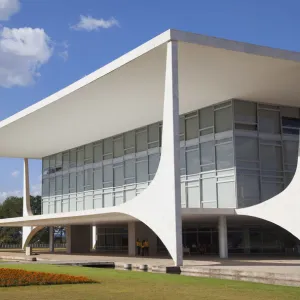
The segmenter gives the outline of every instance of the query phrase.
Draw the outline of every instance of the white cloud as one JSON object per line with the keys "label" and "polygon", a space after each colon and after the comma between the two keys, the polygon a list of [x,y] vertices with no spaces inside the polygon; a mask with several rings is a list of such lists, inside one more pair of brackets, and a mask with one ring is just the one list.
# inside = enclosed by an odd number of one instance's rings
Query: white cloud
{"label": "white cloud", "polygon": [[12,177],[16,178],[20,175],[20,171],[16,170],[12,172],[11,175]]}
{"label": "white cloud", "polygon": [[38,72],[39,68],[48,61],[51,56],[53,51],[51,39],[50,39],[43,29],[37,28],[33,29],[28,27],[22,28],[11,28],[4,27],[0,32],[0,86],[5,87],[11,87],[16,85],[21,86],[25,86],[33,83],[36,77],[41,76]]}
{"label": "white cloud", "polygon": [[34,196],[41,195],[41,184],[39,183],[40,184],[35,184],[30,186],[30,195]]}
{"label": "white cloud", "polygon": [[7,198],[11,196],[22,197],[22,191],[20,190],[14,190],[16,191],[0,192],[0,203],[1,203],[7,199]]}
{"label": "white cloud", "polygon": [[67,61],[69,56],[68,50],[69,46],[69,45],[67,41],[64,42],[59,45],[62,49],[59,53],[58,51],[58,55],[65,61]]}
{"label": "white cloud", "polygon": [[0,0],[0,19],[1,21],[5,21],[9,20],[11,16],[17,13],[20,9],[20,4],[19,0]]}
{"label": "white cloud", "polygon": [[115,18],[111,17],[112,18],[106,20],[102,18],[101,19],[97,19],[90,16],[88,16],[80,15],[80,21],[75,25],[71,26],[71,29],[78,30],[84,30],[89,31],[98,30],[99,28],[106,29],[110,28],[114,26],[119,26],[119,23]]}

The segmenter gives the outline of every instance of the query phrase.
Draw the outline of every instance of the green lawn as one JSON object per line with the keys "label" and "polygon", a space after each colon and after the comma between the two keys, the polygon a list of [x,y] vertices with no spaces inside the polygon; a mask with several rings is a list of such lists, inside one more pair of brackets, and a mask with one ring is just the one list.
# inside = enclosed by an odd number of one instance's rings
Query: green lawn
{"label": "green lawn", "polygon": [[20,287],[0,288],[0,300],[12,300],[23,299],[21,300],[50,299],[84,300],[95,299],[100,300],[105,299],[132,300],[141,299],[174,300],[178,299],[183,300],[187,299],[238,300],[271,300],[300,299],[300,288],[292,287],[286,287],[243,282],[215,279],[191,277],[176,275],[144,273],[132,271],[119,271],[108,269],[57,266],[49,265],[22,264],[18,265],[3,265],[2,267],[15,268],[48,272],[63,273],[86,276],[100,281],[100,284],[67,285],[51,286],[40,286]]}

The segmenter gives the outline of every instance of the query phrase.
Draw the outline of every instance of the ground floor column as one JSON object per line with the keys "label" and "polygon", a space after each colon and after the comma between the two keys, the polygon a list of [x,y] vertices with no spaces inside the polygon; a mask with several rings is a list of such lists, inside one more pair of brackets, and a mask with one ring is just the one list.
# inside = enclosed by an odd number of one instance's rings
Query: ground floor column
{"label": "ground floor column", "polygon": [[92,240],[91,238],[92,242],[91,249],[94,250],[96,250],[97,244],[97,226],[92,226],[92,231],[91,229],[92,236]]}
{"label": "ground floor column", "polygon": [[137,240],[136,233],[136,222],[129,222],[128,225],[128,256],[135,256],[136,254],[136,238]]}
{"label": "ground floor column", "polygon": [[244,248],[244,252],[248,254],[250,253],[250,241],[249,228],[245,228],[243,231]]}
{"label": "ground floor column", "polygon": [[219,233],[219,254],[220,258],[228,258],[228,251],[227,232],[227,223],[226,216],[220,216],[219,219],[218,229]]}
{"label": "ground floor column", "polygon": [[54,251],[54,227],[52,226],[50,227],[49,228],[49,252],[53,253]]}

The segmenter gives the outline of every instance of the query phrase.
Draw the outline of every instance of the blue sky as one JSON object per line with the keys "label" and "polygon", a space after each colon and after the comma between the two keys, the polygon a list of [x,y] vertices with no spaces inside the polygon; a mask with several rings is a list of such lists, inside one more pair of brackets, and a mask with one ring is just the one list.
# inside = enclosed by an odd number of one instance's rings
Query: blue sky
{"label": "blue sky", "polygon": [[[209,35],[291,50],[300,51],[300,20],[299,16],[300,0],[184,0],[154,0],[150,1],[136,0],[127,1],[118,0],[0,0],[0,121],[79,79],[169,28],[179,29]],[[22,160],[14,159],[0,158],[0,202],[8,195],[21,195],[22,187]],[[38,194],[40,190],[40,181],[41,165],[40,161],[30,160],[31,194]]]}

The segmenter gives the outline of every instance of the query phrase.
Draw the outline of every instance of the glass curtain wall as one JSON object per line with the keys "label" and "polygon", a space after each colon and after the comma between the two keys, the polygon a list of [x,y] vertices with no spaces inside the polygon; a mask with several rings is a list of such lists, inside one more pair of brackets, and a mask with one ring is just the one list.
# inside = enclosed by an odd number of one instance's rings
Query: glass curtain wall
{"label": "glass curtain wall", "polygon": [[[159,164],[162,127],[162,123],[158,122],[141,128],[47,157],[43,158],[43,180],[42,187],[43,203],[42,208],[44,214],[92,209],[117,205],[129,201],[145,189],[154,177]],[[182,207],[213,207],[236,207],[234,168],[232,101],[228,101],[217,105],[212,106],[180,116],[180,147]]]}
{"label": "glass curtain wall", "polygon": [[287,107],[234,100],[234,113],[235,131],[234,129],[237,180],[237,189],[238,207],[245,207],[253,205],[271,198],[278,194],[289,185],[294,175],[296,168],[298,156],[299,133],[300,121],[299,108],[291,107]]}
{"label": "glass curtain wall", "polygon": [[[287,187],[294,175],[297,163],[300,120],[299,108],[280,106],[236,100],[232,100],[185,114],[180,117],[180,148],[181,194],[182,207],[193,208],[231,208],[251,206],[274,196]],[[154,177],[159,164],[161,143],[162,123],[158,122],[135,130],[43,158],[42,208],[44,214],[92,209],[117,205],[131,200],[146,188]]]}

